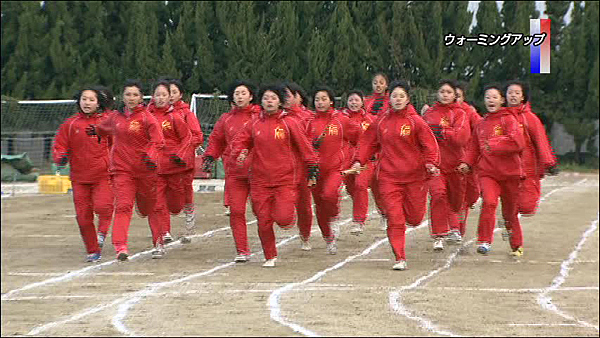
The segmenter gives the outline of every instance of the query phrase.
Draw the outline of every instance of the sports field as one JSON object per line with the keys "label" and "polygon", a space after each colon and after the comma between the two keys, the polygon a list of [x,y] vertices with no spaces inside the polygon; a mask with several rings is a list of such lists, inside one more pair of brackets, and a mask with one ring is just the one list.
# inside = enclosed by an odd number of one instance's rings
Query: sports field
{"label": "sports field", "polygon": [[[312,251],[302,252],[296,230],[277,230],[279,258],[275,269],[262,268],[263,257],[253,215],[248,212],[250,242],[254,253],[249,263],[232,263],[235,253],[227,216],[223,216],[222,192],[196,194],[198,234],[191,244],[171,243],[163,260],[150,259],[151,237],[147,220],[134,216],[130,232],[130,262],[118,263],[109,237],[100,263],[84,263],[85,253],[75,220],[71,195],[18,196],[2,199],[1,270],[1,336],[24,335],[61,336],[119,336],[123,335],[168,336],[338,336],[435,336],[439,335],[492,336],[599,336],[598,174],[562,173],[543,180],[542,200],[538,214],[531,218],[522,218],[525,254],[520,260],[508,256],[509,246],[497,231],[491,253],[485,257],[475,252],[475,235],[479,204],[471,214],[466,235],[461,246],[447,246],[443,252],[433,252],[427,224],[407,230],[407,271],[393,271],[392,253],[375,212],[362,236],[349,235],[351,200],[344,197],[339,221],[342,229],[337,255],[328,255],[317,226],[313,226]],[[173,217],[174,236],[183,230],[184,218]]]}

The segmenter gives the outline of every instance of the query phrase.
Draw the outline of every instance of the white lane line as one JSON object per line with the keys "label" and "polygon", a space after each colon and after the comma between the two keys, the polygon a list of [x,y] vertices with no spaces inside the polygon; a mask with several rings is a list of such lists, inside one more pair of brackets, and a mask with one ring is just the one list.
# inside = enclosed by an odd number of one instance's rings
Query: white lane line
{"label": "white lane line", "polygon": [[[155,275],[155,273],[149,272],[99,272],[95,275],[103,276],[101,275],[110,276],[142,276]],[[30,276],[34,277],[45,276],[43,277],[60,276],[65,273],[54,273],[32,272],[12,272],[7,274],[10,276]]]}
{"label": "white lane line", "polygon": [[581,325],[599,330],[598,326],[585,322],[587,321],[580,320],[560,310],[556,305],[552,303],[552,298],[549,294],[563,284],[569,275],[569,271],[571,268],[572,262],[576,259],[579,252],[582,248],[588,237],[597,230],[598,223],[600,216],[600,212],[597,217],[583,234],[580,240],[573,251],[572,251],[567,259],[561,264],[561,268],[558,276],[555,277],[550,286],[546,288],[538,294],[537,299],[538,304],[544,309],[551,311],[564,318],[578,323]]}
{"label": "white lane line", "polygon": [[[65,273],[59,276],[38,282],[32,283],[18,289],[9,291],[3,294],[1,298],[2,301],[8,300],[16,294],[28,290],[39,287],[67,281],[85,275],[89,272],[96,270],[99,270],[107,266],[117,263],[118,261],[115,259],[110,261],[98,264],[94,264],[82,269],[77,270]],[[227,226],[197,235],[189,236],[192,238],[212,237],[216,233],[222,231],[229,230],[230,226]],[[129,260],[133,260],[145,256],[150,255],[153,249],[151,249],[137,253],[129,257]],[[178,241],[176,241],[165,245],[166,248],[184,245]],[[250,224],[256,221],[247,223]]]}
{"label": "white lane line", "polygon": [[[174,280],[166,282],[147,284],[147,288],[126,295],[109,303],[104,304],[92,307],[65,319],[49,323],[36,327],[30,331],[27,335],[36,335],[55,327],[79,320],[108,308],[128,302],[126,307],[120,307],[117,314],[111,321],[114,326],[122,333],[128,335],[134,335],[121,322],[124,318],[128,309],[144,297],[151,294],[159,289],[190,280],[191,279],[208,275],[219,270],[229,267],[236,264],[234,261],[229,263],[220,265],[209,270],[190,275]],[[292,240],[298,238],[298,234],[280,241],[277,246],[285,245]]]}
{"label": "white lane line", "polygon": [[[438,327],[426,318],[414,315],[405,307],[400,300],[401,298],[401,293],[419,287],[419,285],[436,275],[441,271],[449,269],[461,249],[465,248],[477,240],[477,238],[473,238],[458,249],[449,256],[445,265],[437,269],[431,271],[426,275],[421,277],[409,286],[404,286],[395,291],[390,292],[388,298],[389,304],[393,311],[410,319],[417,321],[421,327],[430,332],[447,336],[458,336],[451,332],[436,328]],[[540,199],[540,204],[547,198],[556,192],[566,188],[566,186],[552,190]],[[500,228],[495,228],[494,233],[501,230]],[[585,179],[574,184],[576,185],[585,181]]]}
{"label": "white lane line", "polygon": [[[275,290],[269,297],[268,303],[270,310],[270,316],[272,320],[277,322],[282,325],[288,327],[294,331],[306,336],[315,337],[320,335],[310,330],[290,321],[284,316],[282,314],[280,302],[282,294],[288,292],[297,287],[305,285],[316,281],[324,277],[327,273],[338,269],[359,257],[366,256],[382,244],[388,242],[387,237],[374,243],[369,247],[360,253],[348,257],[344,260],[324,270],[320,271],[311,277],[301,282],[291,283]],[[422,224],[415,228],[410,228],[405,232],[408,234],[416,229],[425,227],[428,225],[428,221],[424,221]],[[348,219],[341,222],[340,226],[351,221],[351,219]]]}
{"label": "white lane line", "polygon": [[508,326],[518,327],[521,326],[527,326],[532,327],[530,326],[541,327],[554,327],[569,326],[574,327],[572,326],[579,327],[586,327],[578,324],[568,324],[564,323],[560,324],[554,323],[551,324],[547,323],[520,323],[522,324],[514,323],[509,323]]}

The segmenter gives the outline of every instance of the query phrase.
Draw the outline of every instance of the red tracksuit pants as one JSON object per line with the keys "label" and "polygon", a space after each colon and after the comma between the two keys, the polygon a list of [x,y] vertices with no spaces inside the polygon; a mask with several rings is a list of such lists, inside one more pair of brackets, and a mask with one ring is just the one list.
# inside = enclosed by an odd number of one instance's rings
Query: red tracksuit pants
{"label": "red tracksuit pants", "polygon": [[225,189],[224,193],[228,198],[228,204],[230,207],[230,212],[229,221],[236,248],[237,254],[250,255],[250,250],[248,242],[246,218],[246,208],[247,202],[250,192],[250,183],[247,177],[226,176],[225,181]]}
{"label": "red tracksuit pants", "polygon": [[[78,183],[74,182],[72,184],[73,198],[76,214],[78,226],[88,254],[96,253],[101,251],[97,241],[97,232],[106,235],[108,231],[113,217],[114,205],[114,196],[111,185],[110,178],[109,177],[98,182],[91,184]],[[98,214],[99,218],[99,223],[97,231],[94,225],[94,213]]]}
{"label": "red tracksuit pants", "polygon": [[190,169],[192,170],[187,171],[185,186],[184,185],[185,192],[184,211],[187,215],[188,214],[194,213],[194,190],[193,185],[194,175],[195,169]]}
{"label": "red tracksuit pants", "polygon": [[311,192],[311,188],[308,187],[307,182],[307,176],[300,177],[300,182],[297,188],[297,199],[296,203],[297,223],[300,235],[305,242],[310,238],[312,228],[313,218],[313,214]]}
{"label": "red tracksuit pants", "polygon": [[330,242],[334,239],[331,227],[331,224],[340,211],[340,191],[342,180],[343,179],[339,171],[335,171],[321,172],[316,184],[312,189],[312,194],[315,205],[316,216],[322,235],[326,242]]}
{"label": "red tracksuit pants", "polygon": [[478,178],[476,173],[471,172],[466,175],[466,183],[465,202],[461,210],[458,215],[459,225],[461,236],[464,236],[466,229],[466,225],[471,206],[476,203],[480,196],[480,191]]}
{"label": "red tracksuit pants", "polygon": [[[374,168],[373,171],[372,178],[370,182],[371,191],[373,196],[373,198],[378,209],[380,214],[384,216],[386,215],[384,208],[384,203],[379,190],[379,185],[377,176],[376,172],[376,168]],[[375,166],[375,162],[372,162],[374,167]]]}
{"label": "red tracksuit pants", "polygon": [[267,260],[277,257],[275,234],[272,224],[276,223],[282,227],[287,227],[295,222],[295,212],[296,194],[297,184],[293,185],[285,185],[272,187],[268,187],[257,185],[251,185],[250,193],[252,202],[253,211],[257,218],[258,222],[258,232],[265,257]]}
{"label": "red tracksuit pants", "polygon": [[368,168],[357,175],[346,175],[344,178],[344,182],[347,191],[353,201],[353,222],[365,223],[367,217],[369,201],[368,191],[368,187],[372,179],[373,173],[373,168],[371,164],[369,164]]}
{"label": "red tracksuit pants", "polygon": [[513,250],[523,245],[522,229],[518,217],[518,205],[521,180],[517,178],[500,181],[490,177],[484,176],[480,176],[479,178],[483,201],[479,220],[478,233],[478,242],[492,243],[494,230],[496,222],[496,210],[499,196],[502,202],[502,212],[506,227],[510,234],[510,243]]}
{"label": "red tracksuit pants", "polygon": [[418,181],[404,184],[383,180],[379,180],[379,191],[381,194],[382,200],[387,211],[387,231],[388,239],[395,257],[396,261],[405,259],[405,238],[406,224],[413,226],[419,225],[422,221],[425,214],[427,203],[427,194],[428,190],[426,181]]}
{"label": "red tracksuit pants", "polygon": [[132,216],[134,201],[137,205],[139,211],[142,216],[147,216],[151,214],[155,207],[157,195],[157,185],[158,175],[154,173],[133,174],[125,172],[119,172],[113,175],[113,182],[115,198],[115,212],[112,238],[113,246],[117,252],[123,251],[127,251],[128,239],[128,232]]}
{"label": "red tracksuit pants", "polygon": [[527,176],[521,183],[519,198],[519,213],[527,216],[531,216],[536,213],[541,195],[541,181],[539,177],[534,175],[535,176]]}
{"label": "red tracksuit pants", "polygon": [[431,196],[430,207],[430,211],[431,225],[430,229],[432,237],[443,236],[447,235],[449,230],[460,230],[458,214],[463,207],[464,203],[466,187],[466,180],[465,176],[456,172],[451,173],[441,173],[440,175],[431,177],[428,180],[429,191]]}
{"label": "red tracksuit pants", "polygon": [[184,206],[186,198],[186,185],[189,179],[189,173],[187,172],[165,175],[158,175],[156,183],[156,202],[153,212],[149,215],[148,220],[151,230],[153,238],[153,244],[162,243],[164,234],[171,231],[171,223],[170,214],[179,214],[182,210]]}

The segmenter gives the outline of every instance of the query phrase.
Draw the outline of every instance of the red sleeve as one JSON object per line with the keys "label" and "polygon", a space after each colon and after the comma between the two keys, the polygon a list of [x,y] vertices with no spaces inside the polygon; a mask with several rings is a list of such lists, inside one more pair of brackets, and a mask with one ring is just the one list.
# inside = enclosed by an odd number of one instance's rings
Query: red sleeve
{"label": "red sleeve", "polygon": [[146,153],[151,160],[155,163],[158,163],[158,157],[159,153],[164,147],[164,137],[162,131],[158,122],[154,116],[150,113],[144,112],[145,116],[146,128],[149,139],[148,144],[146,148]]}
{"label": "red sleeve", "polygon": [[341,118],[341,122],[343,123],[344,132],[344,136],[345,140],[351,144],[352,146],[356,146],[362,132],[362,127],[357,123],[353,121],[348,117],[344,115],[340,114]]}
{"label": "red sleeve", "polygon": [[193,135],[189,126],[190,125],[177,115],[171,113],[171,118],[177,134],[180,140],[179,147],[175,154],[186,162],[192,160],[191,158],[187,158],[191,152],[190,153],[190,148],[193,147]]}
{"label": "red sleeve", "polygon": [[69,131],[71,124],[72,126],[73,121],[72,119],[68,119],[60,126],[56,135],[53,146],[53,159],[54,163],[58,164],[63,156],[68,156],[70,152],[69,141]]}
{"label": "red sleeve", "polygon": [[422,151],[426,164],[434,164],[437,168],[440,164],[441,159],[440,155],[439,146],[433,133],[431,129],[428,125],[420,116],[416,115],[412,115],[410,118],[414,121],[416,129],[416,135]]}
{"label": "red sleeve", "polygon": [[96,132],[99,136],[104,137],[114,134],[114,128],[112,119],[112,115],[109,115],[107,118],[102,120],[96,127]]}
{"label": "red sleeve", "polygon": [[190,132],[191,130],[192,137],[191,142],[193,147],[196,148],[201,145],[202,145],[204,141],[204,137],[198,120],[195,114],[188,108],[184,108],[184,117],[185,121],[188,125]]}
{"label": "red sleeve", "polygon": [[527,121],[527,127],[532,141],[536,150],[538,160],[544,169],[556,165],[557,162],[550,144],[544,127],[539,118],[535,114],[531,113],[525,113]]}
{"label": "red sleeve", "polygon": [[258,120],[254,120],[250,122],[252,123],[247,123],[242,130],[239,131],[234,138],[231,145],[231,156],[236,160],[242,150],[247,149],[249,153],[253,147],[253,141],[252,130],[257,121]]}
{"label": "red sleeve", "polygon": [[443,132],[444,140],[455,146],[460,147],[465,146],[469,139],[470,133],[470,125],[465,111],[461,109],[453,109],[452,114],[454,115],[454,119],[452,125],[447,127],[443,127]]}
{"label": "red sleeve", "polygon": [[311,143],[308,139],[303,129],[298,121],[293,118],[282,120],[288,127],[290,131],[290,136],[300,153],[302,159],[308,167],[309,166],[318,165],[319,160],[317,155]]}
{"label": "red sleeve", "polygon": [[353,162],[356,161],[360,162],[361,165],[365,165],[368,161],[371,158],[379,151],[380,147],[377,137],[377,127],[381,120],[377,120],[377,122],[371,123],[367,129],[362,135],[359,140],[357,148],[357,155]]}
{"label": "red sleeve", "polygon": [[229,114],[223,114],[217,122],[214,127],[213,131],[210,133],[208,146],[203,155],[205,157],[210,156],[215,159],[221,157],[227,146],[225,134],[225,120]]}
{"label": "red sleeve", "polygon": [[480,155],[479,136],[477,130],[478,129],[474,129],[471,137],[467,145],[465,154],[461,161],[467,164],[471,167],[478,161]]}
{"label": "red sleeve", "polygon": [[502,124],[505,130],[503,136],[496,137],[489,139],[488,143],[491,152],[502,154],[505,154],[517,152],[521,152],[524,148],[525,142],[522,131],[520,132],[516,118],[512,117],[504,116],[502,119]]}

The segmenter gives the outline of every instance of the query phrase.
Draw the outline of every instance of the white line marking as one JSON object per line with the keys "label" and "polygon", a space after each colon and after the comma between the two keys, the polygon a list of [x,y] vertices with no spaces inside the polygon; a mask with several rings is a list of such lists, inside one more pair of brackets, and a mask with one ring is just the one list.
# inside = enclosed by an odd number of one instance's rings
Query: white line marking
{"label": "white line marking", "polygon": [[[306,336],[315,337],[320,335],[295,323],[288,321],[281,313],[280,299],[282,294],[290,291],[296,287],[308,284],[323,278],[328,272],[336,270],[359,257],[367,255],[382,244],[388,242],[387,237],[374,243],[369,247],[360,253],[348,257],[344,260],[328,268],[317,273],[311,277],[301,282],[291,283],[284,286],[274,291],[269,297],[268,303],[270,310],[270,316],[272,320],[290,328],[294,331]],[[406,234],[410,233],[416,229],[425,227],[428,223],[427,220],[417,227],[407,229]],[[350,222],[351,218],[341,221],[339,226]]]}
{"label": "white line marking", "polygon": [[584,326],[576,324],[564,324],[566,323],[560,324],[556,324],[538,323],[534,323],[524,324],[526,323],[521,324],[513,323],[509,323],[508,326],[533,326],[540,327],[538,326],[554,327],[567,326],[571,326],[584,327]]}
{"label": "white line marking", "polygon": [[[149,272],[99,272],[95,275],[118,276],[142,276],[155,275],[155,273]],[[54,273],[32,272],[14,272],[12,273],[8,273],[8,275],[13,276],[60,276],[65,273]]]}
{"label": "white line marking", "polygon": [[[473,238],[458,249],[449,256],[445,265],[435,270],[430,271],[427,275],[423,276],[410,285],[401,287],[396,291],[389,292],[389,304],[393,311],[408,318],[419,322],[421,327],[430,332],[442,335],[452,336],[456,336],[454,333],[438,329],[432,322],[425,318],[414,315],[411,314],[409,310],[404,307],[400,300],[401,298],[401,293],[407,290],[414,289],[418,287],[422,283],[444,270],[449,269],[455,259],[462,248],[464,248],[475,242],[477,238]],[[557,191],[564,189],[566,186],[552,190],[540,199],[540,203]],[[501,230],[500,228],[495,228],[494,233]],[[578,183],[585,181],[584,179]]]}
{"label": "white line marking", "polygon": [[[107,266],[117,263],[116,259],[104,263],[91,265],[85,268],[65,273],[60,276],[33,283],[17,289],[9,291],[2,295],[1,300],[3,301],[8,300],[16,294],[28,290],[38,287],[45,286],[61,282],[64,282],[85,275],[89,272],[101,269]],[[215,233],[222,231],[229,230],[230,226],[228,226],[203,233],[204,234],[189,236],[193,238],[211,237]],[[133,260],[145,256],[150,255],[153,249],[151,249],[135,254],[129,257],[129,260]],[[165,248],[184,245],[178,241],[176,241],[165,245]],[[256,221],[247,223],[250,224]]]}
{"label": "white line marking", "polygon": [[552,298],[549,294],[564,283],[569,274],[570,266],[577,257],[578,253],[582,248],[588,237],[597,230],[598,222],[600,218],[600,213],[599,213],[588,229],[584,232],[580,240],[573,251],[572,251],[567,259],[561,264],[561,268],[558,276],[555,277],[551,285],[538,294],[537,301],[542,308],[553,312],[566,319],[574,321],[586,327],[594,328],[598,331],[599,327],[582,320],[577,319],[570,315],[560,310],[557,306],[552,303]]}

